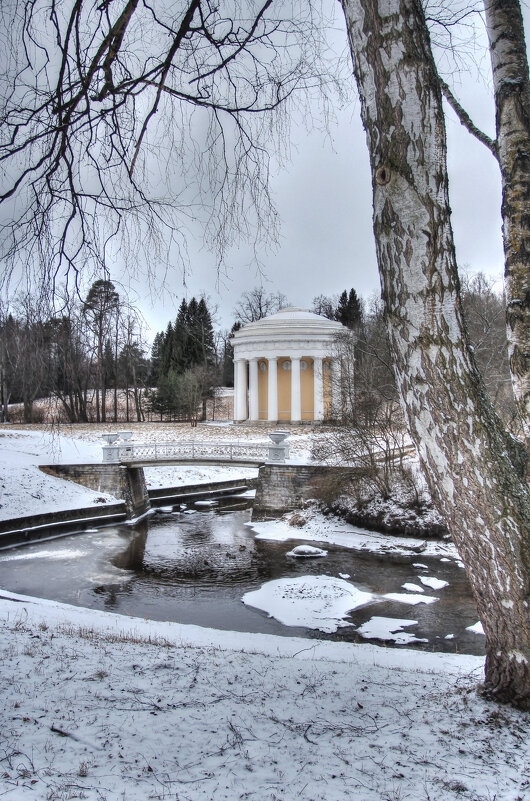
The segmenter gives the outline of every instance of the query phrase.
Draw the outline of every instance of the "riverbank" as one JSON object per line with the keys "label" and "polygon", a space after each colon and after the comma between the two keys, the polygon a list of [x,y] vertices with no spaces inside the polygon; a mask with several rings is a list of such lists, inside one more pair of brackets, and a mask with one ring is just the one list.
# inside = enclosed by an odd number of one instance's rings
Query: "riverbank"
{"label": "riverbank", "polygon": [[[89,490],[77,484],[46,475],[39,470],[39,465],[55,463],[98,463],[102,460],[101,433],[118,430],[116,424],[92,424],[62,425],[59,432],[37,424],[15,429],[8,425],[0,425],[0,520],[4,520],[93,506],[115,503],[120,500],[110,495]],[[346,493],[327,501],[319,499],[322,508],[355,526],[399,536],[438,537],[445,535],[443,522],[425,497],[412,497],[409,489],[395,486],[389,499],[376,494],[354,492]],[[268,442],[268,427],[217,423],[201,424],[193,429],[184,424],[144,423],[131,425],[134,440],[140,442],[185,441]],[[145,469],[147,490],[257,477],[257,470],[224,466],[162,466]],[[314,429],[292,427],[289,438],[291,457],[298,462],[309,462],[313,441],[327,437],[325,426]]]}
{"label": "riverbank", "polygon": [[527,797],[530,756],[530,717],[483,701],[475,692],[484,665],[481,658],[434,654],[228,632],[128,618],[14,596],[0,598],[0,626],[4,645],[1,673],[5,718],[0,734],[3,756],[0,789],[6,800],[74,798],[139,801],[147,798],[186,801],[252,800],[379,801],[390,799],[453,801],[460,799],[511,801]]}
{"label": "riverbank", "polygon": [[[43,426],[29,426],[19,429],[0,425],[0,521],[5,521],[63,511],[116,504],[121,501],[108,493],[95,492],[72,481],[60,479],[42,472],[38,466],[56,463],[71,464],[101,463],[102,459],[101,434],[104,426],[63,427],[60,434]],[[164,487],[174,487],[240,479],[246,477],[255,478],[258,470],[235,468],[228,466],[162,466],[145,470],[147,488],[154,490]],[[179,435],[183,440],[189,434],[190,428],[181,426],[172,430],[173,436]],[[169,436],[164,430],[158,429],[158,437]],[[217,427],[211,436],[220,437]],[[208,427],[204,426],[204,435],[208,434]],[[142,436],[147,437],[149,432],[144,431]]]}

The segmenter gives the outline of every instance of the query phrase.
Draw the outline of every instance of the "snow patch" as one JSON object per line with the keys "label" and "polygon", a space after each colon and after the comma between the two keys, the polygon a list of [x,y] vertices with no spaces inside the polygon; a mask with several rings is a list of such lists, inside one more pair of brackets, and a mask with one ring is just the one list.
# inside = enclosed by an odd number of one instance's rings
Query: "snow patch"
{"label": "snow patch", "polygon": [[508,656],[510,659],[514,659],[517,663],[523,664],[527,664],[528,662],[527,658],[520,651],[514,650],[512,650],[508,652]]}
{"label": "snow patch", "polygon": [[446,586],[450,586],[448,582],[434,577],[428,577],[420,576],[419,579],[424,585],[430,587],[431,589],[438,590]]}
{"label": "snow patch", "polygon": [[297,546],[290,551],[286,553],[286,556],[297,557],[326,557],[328,552],[322,549],[315,547],[307,545],[301,545]]}
{"label": "snow patch", "polygon": [[412,634],[403,631],[403,629],[412,626],[417,625],[418,621],[407,619],[396,619],[392,618],[375,616],[365,623],[360,626],[357,631],[361,636],[367,639],[378,639],[386,641],[392,641],[398,644],[406,644],[412,642],[425,642],[428,641],[417,637]]}
{"label": "snow patch", "polygon": [[265,583],[260,589],[246,593],[242,599],[243,603],[266,612],[275,619],[288,626],[299,626],[331,633],[335,632],[339,627],[352,625],[342,619],[349,611],[374,601],[374,595],[360,590],[352,584],[341,579],[328,576],[304,576],[275,580]]}

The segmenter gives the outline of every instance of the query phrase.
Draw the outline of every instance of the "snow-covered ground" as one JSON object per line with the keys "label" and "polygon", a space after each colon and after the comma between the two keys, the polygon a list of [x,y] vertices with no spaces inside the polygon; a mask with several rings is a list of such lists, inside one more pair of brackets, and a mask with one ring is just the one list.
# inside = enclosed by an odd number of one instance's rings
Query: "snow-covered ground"
{"label": "snow-covered ground", "polygon": [[[451,542],[439,540],[425,540],[409,537],[397,537],[370,531],[356,527],[333,515],[324,515],[309,507],[303,514],[305,525],[299,526],[301,514],[287,515],[277,520],[261,522],[253,521],[251,525],[258,539],[281,541],[294,539],[333,544],[358,550],[364,550],[407,554],[416,553],[428,556],[438,556],[454,560],[461,564],[457,550]],[[291,518],[296,521],[296,525],[290,525]]]}
{"label": "snow-covered ground", "polygon": [[[475,691],[483,669],[481,658],[426,653],[253,634],[239,634],[129,618],[30,599],[1,597],[2,658],[1,797],[15,801],[78,798],[109,801],[160,799],[192,801],[251,799],[262,801],[400,801],[457,801],[514,801],[530,797],[530,717],[483,701]],[[407,620],[395,621],[406,628]]]}
{"label": "snow-covered ground", "polygon": [[[173,623],[163,623],[74,607],[0,591],[2,725],[0,729],[0,797],[15,801],[64,801],[75,798],[102,801],[165,799],[175,801],[299,801],[525,801],[530,798],[530,716],[485,702],[475,692],[483,672],[483,658],[295,638],[219,631]],[[47,439],[41,432],[0,429],[0,516],[29,514],[51,503],[56,509],[88,504],[90,492],[68,481],[36,486],[37,477],[50,481],[35,465],[57,461],[99,461],[100,446],[95,435]],[[304,527],[289,526],[289,519],[252,525],[259,537],[280,540],[295,539],[386,552],[417,554],[417,579],[402,588],[406,612],[399,618],[372,617],[365,625],[364,636],[410,643],[414,604],[451,589],[427,571],[422,555],[459,561],[452,545],[373,534],[309,510]],[[330,581],[263,585],[259,608],[284,614],[287,601],[315,621],[326,616],[340,622],[346,608],[370,601],[342,574]],[[300,440],[300,454],[308,443]]]}
{"label": "snow-covered ground", "polygon": [[[19,430],[4,425],[0,430],[0,521],[24,516],[103,504],[117,501],[113,496],[93,491],[73,482],[56,478],[43,473],[37,466],[58,463],[100,463],[102,459],[101,432],[110,426],[63,426],[60,433],[43,427],[29,426]],[[150,488],[168,487],[257,476],[257,470],[215,466],[167,466],[146,469],[146,483]],[[178,429],[182,439],[199,430],[203,432],[204,438],[212,436],[211,431],[219,438],[225,438],[224,428],[208,426],[191,430],[189,426],[167,427],[165,433],[158,428],[155,435],[159,439],[175,437]],[[140,440],[140,435],[137,430],[134,435]]]}
{"label": "snow-covered ground", "polygon": [[0,433],[0,520],[15,518],[53,511],[79,508],[117,502],[113,496],[93,491],[75,483],[50,476],[39,470],[38,465],[58,463],[88,463],[101,461],[101,447],[93,443],[73,439],[48,431],[30,431],[1,428]]}

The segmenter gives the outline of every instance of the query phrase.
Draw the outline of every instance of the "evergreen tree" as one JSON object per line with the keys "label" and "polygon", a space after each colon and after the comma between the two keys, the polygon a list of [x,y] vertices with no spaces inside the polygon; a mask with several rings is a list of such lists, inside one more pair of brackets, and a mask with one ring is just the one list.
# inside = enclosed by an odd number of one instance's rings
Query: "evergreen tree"
{"label": "evergreen tree", "polygon": [[184,353],[184,369],[200,364],[202,361],[202,350],[200,332],[200,328],[198,320],[198,304],[194,296],[190,301],[188,305],[186,317],[186,345]]}
{"label": "evergreen tree", "polygon": [[151,352],[151,364],[148,382],[151,387],[156,386],[159,378],[164,353],[165,337],[163,332],[160,332],[155,335]]}
{"label": "evergreen tree", "polygon": [[206,368],[211,367],[215,364],[215,352],[214,333],[211,315],[209,311],[204,297],[202,297],[197,306],[197,314],[193,332],[199,339],[201,351],[201,360],[199,363]]}
{"label": "evergreen tree", "polygon": [[[86,320],[94,340],[95,362],[95,383],[96,417],[97,423],[106,418],[103,373],[104,344],[109,335],[114,320],[120,309],[120,298],[111,280],[99,279],[93,283],[83,304],[83,314]],[[102,407],[100,412],[100,394]]]}
{"label": "evergreen tree", "polygon": [[335,313],[335,319],[343,325],[352,330],[358,327],[362,321],[362,306],[355,289],[351,288],[348,294],[347,289],[341,293]]}
{"label": "evergreen tree", "polygon": [[178,372],[183,372],[189,365],[188,351],[189,345],[189,306],[184,298],[180,305],[173,332],[171,347],[171,367]]}
{"label": "evergreen tree", "polygon": [[160,334],[163,338],[160,350],[159,373],[159,377],[162,375],[167,375],[172,365],[172,353],[174,337],[174,331],[172,323],[169,322],[164,334]]}
{"label": "evergreen tree", "polygon": [[233,387],[234,383],[234,365],[233,361],[234,355],[233,347],[231,339],[234,333],[235,333],[241,329],[241,322],[237,321],[232,327],[229,335],[224,338],[223,356],[222,365],[222,378],[221,378],[223,386]]}

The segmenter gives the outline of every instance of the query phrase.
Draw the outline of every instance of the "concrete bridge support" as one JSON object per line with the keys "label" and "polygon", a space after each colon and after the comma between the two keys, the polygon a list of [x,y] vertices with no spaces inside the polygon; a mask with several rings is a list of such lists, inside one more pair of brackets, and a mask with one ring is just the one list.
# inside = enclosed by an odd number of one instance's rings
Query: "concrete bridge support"
{"label": "concrete bridge support", "polygon": [[255,500],[253,505],[252,518],[256,520],[274,519],[285,513],[302,508],[304,503],[311,498],[319,498],[334,485],[339,487],[345,479],[355,476],[359,471],[355,468],[347,468],[318,465],[293,465],[268,463],[259,468]]}
{"label": "concrete bridge support", "polygon": [[151,509],[143,467],[132,467],[116,464],[85,464],[83,465],[52,465],[39,467],[42,471],[54,476],[73,481],[97,492],[107,493],[124,501],[126,505],[128,519],[135,519]]}

